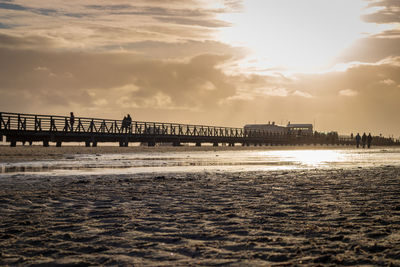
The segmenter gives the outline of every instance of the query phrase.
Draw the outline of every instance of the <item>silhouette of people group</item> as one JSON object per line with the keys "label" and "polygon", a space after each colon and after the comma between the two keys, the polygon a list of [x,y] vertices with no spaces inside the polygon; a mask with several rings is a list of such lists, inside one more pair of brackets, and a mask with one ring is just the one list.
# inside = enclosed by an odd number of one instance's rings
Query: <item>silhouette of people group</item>
{"label": "silhouette of people group", "polygon": [[367,136],[365,132],[364,133],[362,136],[362,138],[358,132],[355,138],[356,142],[356,146],[358,149],[360,145],[360,141],[361,141],[362,147],[365,148],[366,144],[368,148],[370,148],[372,140],[372,137],[370,132],[368,136]]}
{"label": "silhouette of people group", "polygon": [[128,131],[130,132],[132,122],[132,118],[131,118],[130,114],[126,114],[128,115],[123,117],[125,118],[123,118],[121,128],[122,132],[128,132]]}
{"label": "silhouette of people group", "polygon": [[[122,121],[121,128],[122,133],[123,132],[131,132],[132,119],[129,113],[126,117],[125,115]],[[70,126],[70,130],[73,131],[74,127],[75,119],[74,113],[72,112],[70,112],[70,117],[69,122]],[[65,118],[66,128],[67,130],[68,126],[67,122],[68,124],[67,118]]]}

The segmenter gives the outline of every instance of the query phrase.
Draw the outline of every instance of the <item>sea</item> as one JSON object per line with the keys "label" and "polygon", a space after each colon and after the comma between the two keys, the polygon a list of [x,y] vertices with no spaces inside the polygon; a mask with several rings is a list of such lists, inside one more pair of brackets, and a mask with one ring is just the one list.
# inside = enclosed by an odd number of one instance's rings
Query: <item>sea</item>
{"label": "sea", "polygon": [[19,176],[60,176],[83,175],[107,175],[157,173],[212,172],[234,172],[290,170],[324,169],[381,167],[382,166],[400,166],[400,147],[386,147],[384,148],[360,149],[339,148],[331,149],[280,149],[250,150],[200,151],[156,152],[146,152],[103,154],[87,154],[67,155],[62,159],[0,163],[0,177]]}

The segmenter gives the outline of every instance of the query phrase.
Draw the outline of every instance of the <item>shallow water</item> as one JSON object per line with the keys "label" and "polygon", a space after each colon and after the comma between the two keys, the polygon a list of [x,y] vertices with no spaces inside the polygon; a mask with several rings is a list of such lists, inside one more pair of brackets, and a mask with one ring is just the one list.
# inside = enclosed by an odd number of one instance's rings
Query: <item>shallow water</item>
{"label": "shallow water", "polygon": [[54,175],[60,176],[69,175],[95,175],[145,173],[182,172],[202,172],[206,171],[217,172],[231,172],[254,171],[313,169],[346,168],[375,167],[391,165],[400,167],[400,148],[375,148],[373,149],[315,149],[273,150],[269,149],[265,150],[225,151],[157,152],[142,152],[126,154],[67,155],[64,159],[10,163],[0,163],[0,177],[4,177],[17,174]]}

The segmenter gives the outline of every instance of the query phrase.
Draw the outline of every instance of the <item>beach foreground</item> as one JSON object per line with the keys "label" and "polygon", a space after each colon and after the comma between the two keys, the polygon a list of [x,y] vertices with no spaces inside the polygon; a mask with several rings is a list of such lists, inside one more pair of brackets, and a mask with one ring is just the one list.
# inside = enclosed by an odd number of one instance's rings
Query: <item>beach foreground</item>
{"label": "beach foreground", "polygon": [[197,173],[56,177],[24,176],[17,175],[0,178],[0,265],[15,264],[51,264],[86,265],[112,264],[125,265],[217,265],[221,264],[238,265],[305,264],[381,265],[400,264],[400,168],[391,166],[376,168],[321,170],[311,170],[229,173]]}

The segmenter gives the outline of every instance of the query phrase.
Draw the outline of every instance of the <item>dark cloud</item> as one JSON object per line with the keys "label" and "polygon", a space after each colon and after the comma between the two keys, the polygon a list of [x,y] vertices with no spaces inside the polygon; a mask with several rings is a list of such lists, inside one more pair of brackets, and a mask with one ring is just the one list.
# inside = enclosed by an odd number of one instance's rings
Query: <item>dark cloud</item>
{"label": "dark cloud", "polygon": [[143,6],[121,5],[90,5],[86,8],[104,11],[109,11],[109,14],[116,15],[129,15],[152,16],[150,17],[157,16],[168,16],[191,17],[204,17],[216,12],[215,10],[195,9],[188,9],[183,8],[179,9],[173,8],[169,8],[157,6]]}
{"label": "dark cloud", "polygon": [[109,10],[113,11],[118,10],[124,10],[132,8],[132,7],[133,6],[124,4],[125,5],[86,5],[85,7],[89,9],[101,10],[105,11],[104,10],[110,11]]}
{"label": "dark cloud", "polygon": [[230,24],[226,22],[218,20],[196,20],[191,18],[179,17],[156,17],[154,18],[162,22],[174,23],[178,24],[187,25],[194,25],[213,28],[214,27],[228,27]]}
{"label": "dark cloud", "polygon": [[11,26],[0,22],[0,29],[7,29],[11,28]]}
{"label": "dark cloud", "polygon": [[52,39],[45,37],[34,35],[21,36],[17,36],[6,34],[0,33],[0,48],[21,49],[23,48],[28,49],[47,49],[53,47],[55,43],[54,43]]}
{"label": "dark cloud", "polygon": [[21,5],[16,4],[4,3],[0,3],[0,9],[12,10],[19,11],[23,11],[28,10],[30,9]]}
{"label": "dark cloud", "polygon": [[244,48],[235,48],[223,43],[215,41],[196,41],[186,40],[188,41],[174,42],[169,43],[157,41],[145,41],[128,43],[118,46],[109,46],[104,49],[107,50],[116,50],[119,48],[129,51],[136,52],[140,55],[142,55],[150,59],[156,59],[187,58],[206,53],[217,54],[221,55],[226,54],[234,55],[234,57],[239,58],[243,57],[246,52]]}
{"label": "dark cloud", "polygon": [[196,9],[182,8],[179,9],[175,8],[170,8],[158,6],[145,6],[119,5],[88,5],[87,8],[96,10],[107,11],[111,15],[126,15],[145,16],[149,16],[159,21],[184,25],[195,25],[205,27],[225,27],[230,25],[228,23],[214,19],[215,14],[220,13],[239,8],[239,3],[236,1],[230,1],[227,5],[227,10],[218,9],[218,10],[201,9],[197,8]]}
{"label": "dark cloud", "polygon": [[34,8],[17,4],[4,3],[0,3],[0,9],[12,10],[17,11],[28,11],[39,14],[47,16],[54,15],[58,13],[57,10],[53,9],[45,8]]}

